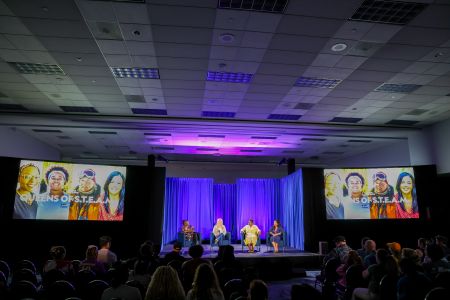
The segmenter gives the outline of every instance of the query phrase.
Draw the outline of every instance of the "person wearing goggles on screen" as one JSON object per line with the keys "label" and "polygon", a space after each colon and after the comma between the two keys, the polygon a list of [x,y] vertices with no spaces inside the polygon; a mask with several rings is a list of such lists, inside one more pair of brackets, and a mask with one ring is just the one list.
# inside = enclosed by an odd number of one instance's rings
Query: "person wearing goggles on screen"
{"label": "person wearing goggles on screen", "polygon": [[101,186],[96,183],[95,171],[91,169],[85,169],[80,173],[79,178],[79,184],[74,190],[72,194],[69,212],[69,220],[97,220],[98,218],[99,209],[101,194]]}
{"label": "person wearing goggles on screen", "polygon": [[346,177],[345,182],[348,194],[344,199],[344,219],[370,219],[369,201],[366,194],[364,193],[365,179],[360,173],[356,172],[350,172]]}
{"label": "person wearing goggles on screen", "polygon": [[69,179],[69,173],[63,166],[52,166],[47,170],[46,175],[47,191],[38,196],[38,202],[37,219],[67,220],[69,211],[70,197],[65,191],[65,186]]}
{"label": "person wearing goggles on screen", "polygon": [[370,219],[391,219],[396,218],[396,205],[393,200],[394,198],[394,188],[388,183],[387,176],[384,172],[378,170],[373,176],[373,188],[370,195]]}

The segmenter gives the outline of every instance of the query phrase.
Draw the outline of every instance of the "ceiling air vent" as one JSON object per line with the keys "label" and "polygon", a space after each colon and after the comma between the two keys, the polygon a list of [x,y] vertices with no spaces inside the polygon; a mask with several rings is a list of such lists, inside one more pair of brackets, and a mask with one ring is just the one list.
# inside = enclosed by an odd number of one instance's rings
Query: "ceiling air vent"
{"label": "ceiling air vent", "polygon": [[24,106],[17,104],[10,104],[0,103],[0,110],[15,111],[29,111]]}
{"label": "ceiling air vent", "polygon": [[350,18],[350,20],[391,24],[402,25],[409,23],[413,18],[423,11],[427,4],[410,2],[374,0],[365,0],[362,4]]}
{"label": "ceiling air vent", "polygon": [[324,138],[301,138],[302,141],[307,141],[322,142],[327,140]]}
{"label": "ceiling air vent", "polygon": [[60,107],[64,112],[81,113],[98,113],[98,111],[93,107],[75,106],[60,106]]}
{"label": "ceiling air vent", "polygon": [[135,108],[131,108],[133,114],[137,114],[154,115],[167,115],[167,111],[162,109],[149,109]]}
{"label": "ceiling air vent", "polygon": [[386,125],[391,125],[408,126],[412,126],[418,123],[420,121],[404,120],[392,120],[388,122],[387,121]]}
{"label": "ceiling air vent", "polygon": [[62,133],[62,131],[61,130],[45,129],[31,129],[35,132],[42,133]]}
{"label": "ceiling air vent", "polygon": [[270,114],[267,119],[274,120],[298,120],[303,116],[301,115],[280,114]]}
{"label": "ceiling air vent", "polygon": [[332,119],[329,122],[347,123],[357,123],[362,120],[362,118],[358,118],[344,117],[336,117]]}
{"label": "ceiling air vent", "polygon": [[288,3],[288,0],[218,0],[218,8],[225,9],[248,10],[263,12],[279,13],[283,13]]}
{"label": "ceiling air vent", "polygon": [[311,103],[299,103],[293,108],[295,109],[308,110],[312,108],[315,104]]}
{"label": "ceiling air vent", "polygon": [[261,152],[262,152],[262,150],[250,149],[241,149],[240,152],[254,153]]}
{"label": "ceiling air vent", "polygon": [[209,138],[225,138],[225,135],[213,135],[203,134],[199,134],[198,137]]}

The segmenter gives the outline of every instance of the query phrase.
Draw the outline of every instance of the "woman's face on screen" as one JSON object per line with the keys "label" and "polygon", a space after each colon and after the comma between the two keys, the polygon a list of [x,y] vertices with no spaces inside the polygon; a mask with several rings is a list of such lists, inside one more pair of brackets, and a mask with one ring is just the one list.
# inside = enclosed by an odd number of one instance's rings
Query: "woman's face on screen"
{"label": "woman's face on screen", "polygon": [[118,176],[113,177],[109,185],[108,186],[108,191],[110,195],[114,195],[119,194],[122,189],[123,185],[123,180],[121,176],[117,175]]}
{"label": "woman's face on screen", "polygon": [[336,195],[339,185],[339,179],[336,175],[332,174],[333,175],[329,175],[326,180],[325,187],[328,195]]}
{"label": "woman's face on screen", "polygon": [[19,182],[21,189],[25,190],[29,192],[32,192],[33,190],[39,182],[39,172],[36,167],[30,166],[23,169],[19,177]]}
{"label": "woman's face on screen", "polygon": [[412,178],[409,176],[405,176],[404,178],[403,176],[400,186],[401,191],[403,194],[407,194],[411,193],[413,187]]}

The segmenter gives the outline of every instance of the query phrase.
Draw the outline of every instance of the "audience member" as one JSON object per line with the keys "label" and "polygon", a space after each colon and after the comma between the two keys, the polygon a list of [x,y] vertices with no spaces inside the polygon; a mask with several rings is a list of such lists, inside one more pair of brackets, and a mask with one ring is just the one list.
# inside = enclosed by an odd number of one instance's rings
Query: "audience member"
{"label": "audience member", "polygon": [[101,300],[110,300],[114,298],[125,300],[141,300],[142,298],[140,292],[138,288],[129,286],[125,284],[128,279],[128,269],[126,264],[122,263],[117,263],[114,265],[114,269],[112,273],[111,287],[105,290],[102,295]]}
{"label": "audience member", "polygon": [[224,300],[224,296],[220,288],[218,280],[216,275],[211,265],[206,263],[201,263],[196,270],[195,275],[192,286],[192,289],[188,292],[187,296],[187,300]]}
{"label": "audience member", "polygon": [[107,236],[104,236],[100,237],[99,241],[100,251],[99,249],[97,258],[98,262],[103,263],[106,267],[110,267],[115,263],[117,262],[117,257],[115,253],[110,250],[111,244],[111,237]]}
{"label": "audience member", "polygon": [[347,283],[346,282],[346,272],[348,268],[354,265],[362,265],[362,261],[361,258],[356,251],[352,250],[351,250],[345,259],[345,263],[340,265],[336,270],[336,274],[337,273],[339,277],[338,282],[339,286],[346,287]]}
{"label": "audience member", "polygon": [[185,300],[185,293],[182,285],[175,270],[170,267],[165,266],[161,266],[156,269],[153,275],[152,279],[149,285],[146,293],[145,300],[162,300],[166,299],[177,300]]}
{"label": "audience member", "polygon": [[[398,300],[423,300],[428,292],[432,287],[431,280],[422,273],[418,271],[418,267],[417,263],[421,260],[416,254],[409,253],[412,255],[407,254],[406,257],[401,259],[400,264],[400,268],[403,274],[403,275],[399,280],[397,284],[397,288]],[[407,251],[407,248],[402,249]],[[416,250],[410,249],[410,250],[414,251]]]}
{"label": "audience member", "polygon": [[173,247],[172,251],[166,254],[164,258],[164,264],[166,265],[172,261],[174,260],[179,261],[182,263],[186,260],[180,253],[181,253],[182,245],[180,242],[175,242],[173,246]]}
{"label": "audience member", "polygon": [[363,277],[368,279],[369,283],[368,288],[356,288],[353,293],[352,299],[376,300],[379,299],[379,294],[380,290],[379,287],[381,279],[386,275],[397,276],[398,274],[398,265],[396,260],[391,256],[387,250],[383,249],[379,249],[376,254],[377,264],[371,266],[363,272]]}
{"label": "audience member", "polygon": [[425,252],[427,244],[427,240],[424,238],[419,238],[417,242],[417,247],[416,251],[421,260],[422,263],[425,257]]}
{"label": "audience member", "polygon": [[450,250],[448,247],[448,238],[444,236],[440,235],[437,235],[435,238],[435,243],[440,246],[443,250],[444,252],[444,256],[446,256],[450,255]]}
{"label": "audience member", "polygon": [[330,252],[324,259],[324,265],[329,260],[333,258],[339,258],[341,263],[344,263],[345,258],[352,249],[346,244],[346,240],[344,236],[338,236],[334,239],[335,243],[335,248],[333,248]]}
{"label": "audience member", "polygon": [[450,272],[450,264],[444,256],[444,251],[440,245],[434,244],[428,244],[426,250],[426,257],[424,261],[423,266],[425,273],[432,279],[434,279],[438,273],[445,272]]}
{"label": "audience member", "polygon": [[366,251],[365,245],[367,240],[371,240],[370,239],[369,237],[363,237],[361,240],[361,248],[357,250],[356,250],[359,256],[360,256],[363,261],[365,257],[368,253]]}
{"label": "audience member", "polygon": [[371,240],[367,240],[365,244],[365,249],[366,255],[363,260],[364,267],[367,268],[372,265],[376,264],[376,245],[375,241]]}
{"label": "audience member", "polygon": [[183,286],[187,292],[191,288],[194,277],[196,270],[199,265],[204,263],[211,264],[210,260],[205,260],[201,258],[203,254],[204,250],[201,245],[195,245],[190,247],[188,252],[192,259],[189,260],[183,263],[181,270]]}
{"label": "audience member", "polygon": [[268,288],[264,281],[257,279],[258,280],[253,280],[250,284],[249,296],[249,300],[267,300],[268,298]]}
{"label": "audience member", "polygon": [[106,273],[105,265],[97,260],[98,258],[98,250],[97,246],[93,245],[89,245],[86,251],[86,255],[85,260],[83,260],[80,266],[80,270],[90,270],[97,274],[97,275],[101,275]]}
{"label": "audience member", "polygon": [[396,242],[390,242],[392,243],[387,243],[387,247],[392,256],[399,262],[401,258],[401,249],[402,249],[400,244]]}
{"label": "audience member", "polygon": [[68,273],[70,271],[71,267],[71,262],[66,260],[65,259],[66,254],[66,250],[64,246],[55,246],[51,247],[49,255],[50,259],[46,262],[43,268],[43,272],[46,273],[50,271],[50,270],[57,269],[64,272],[64,273]]}
{"label": "audience member", "polygon": [[147,287],[150,282],[152,275],[150,266],[148,262],[143,260],[137,260],[134,265],[132,270],[129,274],[129,280],[133,280],[139,282],[143,287]]}

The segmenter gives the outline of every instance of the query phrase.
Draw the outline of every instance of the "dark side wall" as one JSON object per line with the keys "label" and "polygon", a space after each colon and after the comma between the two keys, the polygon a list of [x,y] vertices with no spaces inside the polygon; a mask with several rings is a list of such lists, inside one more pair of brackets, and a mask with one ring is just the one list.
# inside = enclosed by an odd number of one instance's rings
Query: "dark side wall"
{"label": "dark side wall", "polygon": [[443,192],[450,184],[450,178],[437,177],[435,166],[414,166],[419,204],[420,220],[326,220],[326,214],[324,198],[324,184],[323,169],[303,168],[304,189],[305,250],[317,252],[319,247],[319,241],[326,241],[330,243],[336,235],[344,235],[352,248],[360,248],[360,238],[367,236],[375,240],[378,247],[384,247],[387,242],[398,241],[405,247],[416,248],[416,242],[418,237],[432,237],[439,233],[449,236],[450,226],[450,213],[449,196]]}
{"label": "dark side wall", "polygon": [[120,258],[127,258],[135,256],[139,245],[146,240],[151,240],[157,243],[161,243],[161,235],[165,181],[165,168],[127,167],[126,190],[124,220],[120,222],[80,221],[22,220],[12,220],[14,198],[20,159],[14,158],[0,157],[0,225],[1,229],[0,248],[0,258],[13,260],[26,257],[36,261],[47,255],[49,248],[53,245],[64,245],[68,252],[68,259],[83,259],[88,244],[98,245],[98,238],[103,235],[110,235],[112,239],[112,250],[116,252]]}

